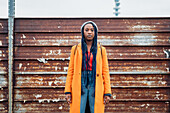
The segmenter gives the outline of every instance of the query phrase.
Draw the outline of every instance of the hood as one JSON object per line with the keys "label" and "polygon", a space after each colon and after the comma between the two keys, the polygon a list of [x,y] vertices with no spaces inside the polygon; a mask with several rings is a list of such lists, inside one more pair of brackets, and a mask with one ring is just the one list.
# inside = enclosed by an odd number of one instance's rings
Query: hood
{"label": "hood", "polygon": [[84,31],[84,27],[85,25],[90,23],[91,24],[93,25],[95,34],[94,37],[93,41],[92,48],[96,48],[95,47],[97,48],[97,41],[98,29],[97,25],[92,21],[88,21],[84,23],[83,24],[81,27],[81,31],[82,37],[81,42],[83,46],[83,43],[85,43]]}

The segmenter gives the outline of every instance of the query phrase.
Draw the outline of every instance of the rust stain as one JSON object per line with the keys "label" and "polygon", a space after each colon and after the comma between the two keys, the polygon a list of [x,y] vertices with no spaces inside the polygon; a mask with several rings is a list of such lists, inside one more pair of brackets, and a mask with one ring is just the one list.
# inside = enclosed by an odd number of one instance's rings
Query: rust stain
{"label": "rust stain", "polygon": [[[105,46],[109,45],[113,46],[114,45],[130,45],[128,46],[133,45],[169,45],[169,39],[170,33],[99,33],[98,40],[98,42]],[[56,46],[72,46],[79,43],[81,39],[81,33],[52,33],[48,34],[44,33],[39,33],[39,35],[30,33],[25,33],[26,37],[27,36],[22,43],[22,44],[20,43],[22,39],[23,41],[22,34],[22,33],[18,33],[15,35],[16,39],[16,45],[34,45],[39,46],[43,45]]]}
{"label": "rust stain", "polygon": [[[126,19],[118,18],[89,18],[97,24],[100,29],[99,30],[98,42],[105,46],[107,50],[109,63],[109,69],[112,73],[110,76],[112,91],[112,98],[109,104],[105,106],[105,112],[169,112],[169,99],[170,95],[169,90],[169,55],[170,19],[168,18],[162,19],[164,18],[124,18]],[[15,77],[14,90],[14,112],[59,112],[69,112],[69,106],[65,100],[64,89],[70,56],[71,45],[72,46],[79,43],[81,39],[80,26],[84,22],[90,19],[88,18],[58,18],[54,19],[46,18],[19,18],[15,19],[14,44],[14,73]],[[7,20],[0,20],[0,90],[0,109],[3,112],[7,112],[7,88],[8,80],[7,82],[8,53],[7,49],[8,44],[7,31]]]}
{"label": "rust stain", "polygon": [[[26,59],[24,58],[31,59],[35,59],[35,58],[40,62],[47,63],[47,60],[69,60],[70,58],[70,53],[71,47],[40,47],[34,48],[36,47],[20,47],[16,49],[15,50],[15,55],[17,59]],[[126,47],[126,49],[123,48],[125,47],[106,47],[109,60],[110,59],[114,59],[131,58],[137,58],[148,59],[161,58],[168,58],[169,56],[169,54],[165,51],[168,50],[168,47]],[[166,57],[165,57],[165,53],[166,53]],[[163,51],[160,50],[164,49],[163,50]],[[25,54],[22,53],[24,52]]]}

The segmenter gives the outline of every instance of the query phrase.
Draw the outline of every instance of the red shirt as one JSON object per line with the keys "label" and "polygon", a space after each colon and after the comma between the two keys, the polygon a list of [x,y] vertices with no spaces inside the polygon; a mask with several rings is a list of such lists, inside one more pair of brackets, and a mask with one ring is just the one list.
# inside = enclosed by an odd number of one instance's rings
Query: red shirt
{"label": "red shirt", "polygon": [[[87,63],[86,66],[86,70],[90,70],[91,72],[92,70],[92,63],[93,59],[93,55],[92,52],[90,56],[90,51],[88,51],[88,57],[90,57],[90,59],[88,63],[89,66],[88,69],[87,68]],[[86,58],[86,62],[87,60],[87,54],[85,54]]]}

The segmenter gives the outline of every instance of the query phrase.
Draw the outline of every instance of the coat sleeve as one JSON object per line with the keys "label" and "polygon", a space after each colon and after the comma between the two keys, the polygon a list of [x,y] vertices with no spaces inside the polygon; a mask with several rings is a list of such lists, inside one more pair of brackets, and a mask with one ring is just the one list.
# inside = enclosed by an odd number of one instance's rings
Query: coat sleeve
{"label": "coat sleeve", "polygon": [[108,63],[107,55],[106,50],[103,46],[101,49],[102,49],[102,73],[104,81],[104,94],[110,94],[111,96],[111,91],[110,78],[109,70]]}
{"label": "coat sleeve", "polygon": [[66,83],[65,88],[65,92],[64,90],[65,94],[67,93],[71,93],[72,83],[73,76],[74,70],[74,56],[75,46],[73,46],[71,50],[71,52],[69,64],[67,75]]}

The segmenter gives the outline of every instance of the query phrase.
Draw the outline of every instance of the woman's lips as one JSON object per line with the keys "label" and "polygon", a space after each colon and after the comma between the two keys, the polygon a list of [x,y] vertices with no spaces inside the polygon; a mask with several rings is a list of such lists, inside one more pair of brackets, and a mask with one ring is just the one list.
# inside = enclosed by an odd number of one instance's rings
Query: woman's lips
{"label": "woman's lips", "polygon": [[87,37],[91,38],[93,36],[91,35],[87,35]]}

